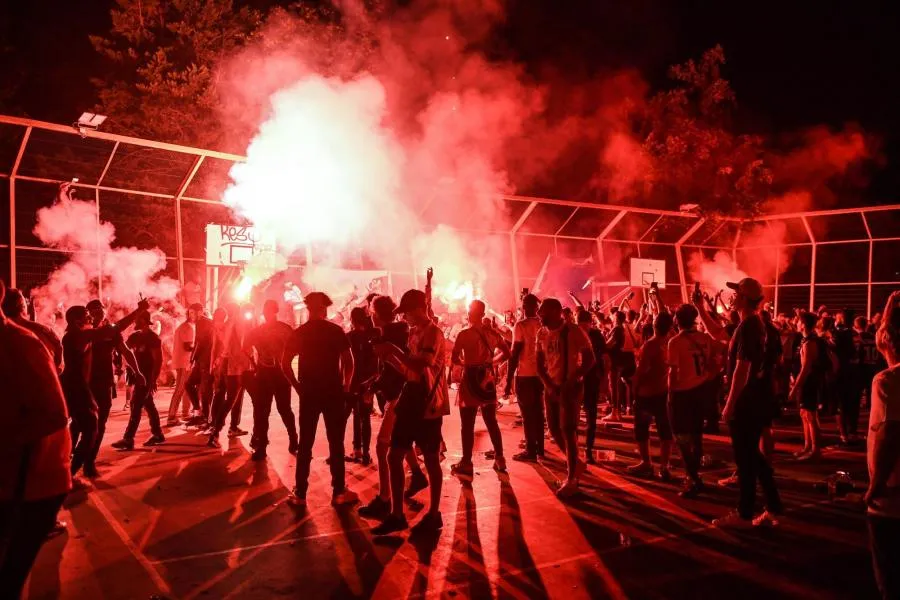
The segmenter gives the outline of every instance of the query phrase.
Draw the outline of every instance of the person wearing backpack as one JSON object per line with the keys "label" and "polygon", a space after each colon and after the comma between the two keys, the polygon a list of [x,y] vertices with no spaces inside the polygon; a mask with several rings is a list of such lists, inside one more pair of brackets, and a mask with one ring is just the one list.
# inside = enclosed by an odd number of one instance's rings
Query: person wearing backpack
{"label": "person wearing backpack", "polygon": [[804,447],[794,455],[799,460],[808,460],[821,457],[820,444],[821,432],[818,415],[818,411],[822,400],[826,376],[830,370],[831,361],[826,343],[816,332],[817,315],[811,313],[803,313],[800,317],[800,331],[802,338],[800,353],[800,371],[790,392],[790,401],[799,405],[803,425]]}

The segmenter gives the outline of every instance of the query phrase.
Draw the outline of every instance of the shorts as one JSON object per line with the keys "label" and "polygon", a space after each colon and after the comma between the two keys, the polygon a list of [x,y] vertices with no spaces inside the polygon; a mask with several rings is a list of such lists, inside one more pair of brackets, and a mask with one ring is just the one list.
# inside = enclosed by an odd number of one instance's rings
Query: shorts
{"label": "shorts", "polygon": [[390,445],[392,449],[401,450],[410,450],[414,444],[425,454],[436,454],[440,452],[442,439],[442,425],[443,417],[429,419],[412,417],[407,413],[400,413],[395,419],[390,439]]}
{"label": "shorts", "polygon": [[704,420],[708,405],[708,396],[712,388],[707,384],[702,384],[696,387],[686,390],[672,391],[669,410],[672,428],[676,435],[702,435]]}
{"label": "shorts", "polygon": [[672,440],[672,429],[667,409],[667,394],[660,394],[652,396],[636,396],[634,403],[634,430],[635,440],[639,442],[648,440],[651,421],[655,420],[660,440],[667,441]]}

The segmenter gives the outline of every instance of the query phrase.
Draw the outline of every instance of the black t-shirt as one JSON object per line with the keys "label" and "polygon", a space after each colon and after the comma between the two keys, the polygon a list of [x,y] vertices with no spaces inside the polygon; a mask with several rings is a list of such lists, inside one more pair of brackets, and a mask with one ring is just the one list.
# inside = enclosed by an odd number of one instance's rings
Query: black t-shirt
{"label": "black t-shirt", "polygon": [[114,373],[113,354],[123,340],[122,333],[114,326],[108,324],[96,329],[99,333],[92,343],[91,371],[90,378],[93,383],[106,384],[112,384],[114,380]]}
{"label": "black t-shirt", "polygon": [[607,352],[607,345],[606,340],[601,332],[594,328],[590,328],[587,333],[592,347],[595,360],[595,363],[585,377],[600,378],[603,374],[603,365],[602,358]]}
{"label": "black t-shirt", "polygon": [[284,352],[285,346],[292,335],[293,329],[286,323],[279,321],[262,324],[250,331],[245,340],[245,347],[255,347],[257,351],[257,366],[264,368],[273,368],[279,366]]}
{"label": "black t-shirt", "polygon": [[776,327],[770,323],[765,323],[765,329],[766,335],[764,369],[764,383],[768,384],[770,393],[774,394],[774,389],[776,369],[781,360],[783,353],[783,348],[780,333]]}
{"label": "black t-shirt", "polygon": [[[381,360],[379,367],[379,376],[376,383],[376,387],[385,401],[398,398],[405,382],[405,377],[391,365]],[[404,353],[408,352],[409,326],[403,322],[393,322],[388,324],[381,329],[381,340],[392,344],[401,349]]]}
{"label": "black t-shirt", "polygon": [[133,352],[139,369],[149,384],[152,384],[151,379],[154,374],[156,368],[154,355],[154,351],[161,351],[161,340],[153,331],[147,330],[137,330],[128,337],[126,344]]}
{"label": "black t-shirt", "polygon": [[71,385],[87,384],[91,359],[91,337],[88,331],[69,330],[65,333],[61,341],[63,352],[64,369],[61,378],[64,383]]}
{"label": "black t-shirt", "polygon": [[845,371],[854,361],[855,348],[854,335],[854,330],[843,327],[840,327],[835,330],[833,335],[834,345],[834,351],[837,357],[841,371]]}
{"label": "black t-shirt", "polygon": [[195,337],[194,348],[191,360],[205,366],[208,369],[211,365],[211,354],[215,330],[212,320],[205,317],[199,317],[195,324]]}
{"label": "black t-shirt", "polygon": [[360,391],[359,386],[364,382],[371,379],[377,372],[378,363],[373,347],[372,342],[378,335],[378,331],[374,329],[368,329],[366,330],[352,330],[347,334],[354,360],[354,371],[352,385],[352,391],[356,392]]}
{"label": "black t-shirt", "polygon": [[328,389],[341,388],[343,384],[340,355],[350,347],[349,340],[341,327],[331,322],[323,320],[311,320],[297,328],[288,341],[288,352],[299,355],[298,366],[298,379],[302,386],[317,389]]}
{"label": "black t-shirt", "polygon": [[732,381],[738,360],[748,361],[751,365],[748,381],[741,394],[736,400],[735,414],[736,418],[741,418],[765,414],[772,409],[767,403],[770,395],[766,393],[769,384],[766,380],[766,330],[763,322],[757,314],[741,321],[736,328],[729,345],[728,360],[729,381]]}

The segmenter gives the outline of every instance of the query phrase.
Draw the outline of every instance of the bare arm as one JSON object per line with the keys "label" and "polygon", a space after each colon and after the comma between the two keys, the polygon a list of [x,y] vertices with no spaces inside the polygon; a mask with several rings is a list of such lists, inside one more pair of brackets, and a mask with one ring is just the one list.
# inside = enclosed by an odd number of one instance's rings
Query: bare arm
{"label": "bare arm", "polygon": [[700,317],[709,335],[715,339],[722,341],[728,341],[728,335],[726,330],[710,313],[702,301],[694,303],[698,311]]}
{"label": "bare arm", "polygon": [[552,381],[546,366],[546,359],[542,350],[538,349],[536,356],[538,375],[546,388],[555,393],[559,391],[559,387],[556,383]]}
{"label": "bare arm", "polygon": [[736,409],[737,401],[749,381],[750,374],[752,365],[750,360],[739,359],[736,363],[736,367],[732,377],[730,390],[726,401],[726,405],[723,411],[723,417],[727,422],[733,416]]}
{"label": "bare arm", "polygon": [[451,354],[451,364],[456,365],[462,365],[463,363],[461,357],[462,351],[462,347],[460,341],[462,335],[462,331],[459,336],[457,335]]}
{"label": "bare arm", "polygon": [[569,291],[568,294],[578,308],[583,309],[585,308],[584,305],[579,299],[573,291]]}
{"label": "bare arm", "polygon": [[805,383],[809,376],[812,370],[812,366],[818,358],[818,349],[808,343],[801,346],[801,350],[800,354],[801,360],[801,370],[797,377],[791,390],[790,396],[792,401],[797,401]]}
{"label": "bare arm", "polygon": [[591,347],[581,349],[581,363],[580,365],[573,374],[573,379],[576,381],[580,381],[594,365],[596,361]]}
{"label": "bare arm", "polygon": [[878,497],[883,496],[887,486],[887,482],[896,468],[897,463],[900,458],[900,421],[884,421],[873,426],[868,434],[874,437],[873,454],[874,470],[865,499],[867,504],[876,506]]}
{"label": "bare arm", "polygon": [[349,392],[351,388],[351,385],[354,372],[354,360],[351,349],[347,347],[341,354],[341,368],[343,380],[344,391]]}
{"label": "bare arm", "polygon": [[294,389],[298,389],[300,385],[296,375],[293,370],[292,363],[294,359],[299,353],[288,344],[285,347],[281,361],[281,367],[282,371]]}
{"label": "bare arm", "polygon": [[507,372],[506,391],[507,395],[511,388],[521,355],[524,349],[524,342],[520,341],[518,342],[514,342],[509,360]]}
{"label": "bare arm", "polygon": [[136,359],[132,351],[124,342],[120,340],[117,345],[117,349],[124,359],[127,364],[132,370],[137,378],[139,383],[142,379],[145,385],[150,382],[146,379],[150,375],[141,372],[137,364]]}

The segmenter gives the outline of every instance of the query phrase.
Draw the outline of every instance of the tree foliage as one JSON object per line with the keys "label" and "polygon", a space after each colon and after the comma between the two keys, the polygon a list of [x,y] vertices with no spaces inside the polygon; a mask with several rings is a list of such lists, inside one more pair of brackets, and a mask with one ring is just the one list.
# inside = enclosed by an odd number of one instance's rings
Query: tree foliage
{"label": "tree foliage", "polygon": [[642,116],[641,131],[642,149],[649,159],[651,195],[656,202],[671,207],[687,204],[697,204],[704,213],[751,214],[758,212],[772,183],[772,173],[765,159],[764,139],[760,136],[736,134],[732,130],[732,114],[736,104],[735,95],[729,83],[721,74],[721,67],[725,62],[724,51],[719,45],[705,52],[698,62],[692,60],[670,68],[669,75],[676,84],[672,89],[660,92],[651,98]]}
{"label": "tree foliage", "polygon": [[205,147],[217,147],[221,133],[216,107],[219,100],[215,86],[216,64],[251,39],[261,26],[261,13],[247,7],[236,8],[231,0],[117,0],[111,12],[112,28],[108,37],[92,36],[91,40],[97,51],[109,59],[111,69],[105,78],[95,80],[99,93],[98,110],[109,116],[111,128],[122,133]]}

